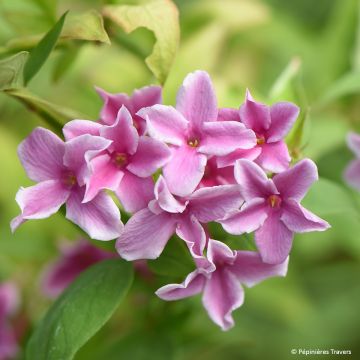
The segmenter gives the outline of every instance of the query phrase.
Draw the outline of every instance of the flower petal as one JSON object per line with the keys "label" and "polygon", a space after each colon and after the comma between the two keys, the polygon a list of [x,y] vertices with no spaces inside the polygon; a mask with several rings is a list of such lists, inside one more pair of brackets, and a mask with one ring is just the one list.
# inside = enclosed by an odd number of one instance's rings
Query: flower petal
{"label": "flower petal", "polygon": [[217,120],[218,113],[216,96],[213,87],[209,74],[204,71],[196,71],[189,74],[184,80],[182,85],[177,94],[177,103],[176,107],[190,123],[193,129],[201,129],[203,123]]}
{"label": "flower petal", "polygon": [[272,180],[268,179],[265,172],[256,164],[248,160],[244,159],[239,159],[235,164],[235,168],[234,172],[236,180],[240,186],[240,191],[245,201],[250,201],[254,198],[266,198],[272,194],[277,194],[278,192]]}
{"label": "flower petal", "polygon": [[301,206],[301,205],[294,200],[289,199],[284,202],[282,206],[283,210],[281,217],[281,219],[288,228],[291,231],[299,233],[315,231],[323,231],[329,228],[330,226],[327,222],[322,219]]}
{"label": "flower petal", "polygon": [[230,269],[241,283],[246,285],[247,287],[251,287],[266,279],[270,277],[279,276],[286,277],[288,266],[289,258],[287,257],[284,262],[277,264],[268,264],[263,262],[258,252],[250,251],[236,251],[236,258],[233,264]]}
{"label": "flower petal", "polygon": [[270,110],[271,122],[270,127],[267,132],[267,142],[276,142],[284,139],[294,124],[299,114],[300,109],[295,104],[288,102],[280,102],[271,106]]}
{"label": "flower petal", "polygon": [[219,168],[230,166],[235,164],[236,160],[243,159],[247,159],[251,161],[255,160],[260,154],[261,152],[261,148],[260,146],[256,146],[250,149],[238,149],[225,156],[218,156],[217,159],[217,164]]}
{"label": "flower petal", "polygon": [[226,265],[230,265],[234,262],[236,253],[232,250],[224,243],[213,239],[209,239],[207,253],[207,257],[211,264],[221,264]]}
{"label": "flower petal", "polygon": [[154,173],[166,163],[170,158],[171,153],[169,149],[166,145],[159,141],[145,136],[140,136],[138,146],[135,154],[129,159],[129,163],[127,169],[131,172],[140,177],[146,177],[150,176]]}
{"label": "flower petal", "polygon": [[265,263],[274,264],[279,264],[285,261],[285,260],[289,254],[292,244],[293,236],[293,232],[288,229],[280,219],[280,211],[270,211],[267,218],[261,228],[255,231],[255,242],[260,253],[262,259]]}
{"label": "flower petal", "polygon": [[157,296],[164,300],[169,301],[177,300],[189,297],[197,294],[201,292],[204,286],[205,282],[205,278],[198,270],[194,270],[196,271],[190,273],[186,278],[183,283],[179,284],[169,284],[162,287],[155,292]]}
{"label": "flower petal", "polygon": [[160,141],[180,146],[185,141],[185,137],[188,126],[188,121],[182,116],[180,112],[175,109],[172,106],[158,105],[153,106],[141,109],[137,114],[138,115],[146,120],[148,129],[150,136]]}
{"label": "flower petal", "polygon": [[167,212],[172,213],[182,213],[186,209],[187,203],[183,203],[176,199],[170,192],[164,178],[160,175],[155,185],[155,189],[154,191],[158,204],[160,208]]}
{"label": "flower petal", "polygon": [[89,162],[89,166],[91,170],[91,174],[86,184],[86,190],[85,195],[83,201],[85,203],[91,201],[100,191],[104,189],[108,189],[114,191],[118,189],[121,179],[123,178],[124,172],[115,166],[110,157],[107,153],[95,157]]}
{"label": "flower petal", "polygon": [[113,141],[109,149],[116,152],[121,153],[129,154],[133,155],[136,151],[138,146],[139,136],[137,131],[133,124],[133,121],[130,113],[126,107],[122,106],[118,113],[116,120],[114,124],[110,126],[105,126],[100,129],[100,136]]}
{"label": "flower petal", "polygon": [[32,133],[18,146],[18,155],[23,166],[27,174],[30,179],[37,182],[47,180],[59,178],[64,167],[63,164],[63,159],[65,151],[65,147],[64,143],[57,135],[46,129],[39,127],[32,131]]}
{"label": "flower petal", "polygon": [[123,225],[120,219],[120,212],[116,205],[109,195],[104,192],[100,192],[92,201],[86,203],[82,203],[83,197],[84,197],[85,187],[84,187],[73,190],[67,202],[66,211],[66,218],[72,221],[85,231],[93,239],[106,241],[111,240],[119,236],[123,228]]}
{"label": "flower petal", "polygon": [[134,113],[145,107],[148,107],[157,104],[161,104],[162,102],[162,88],[159,86],[155,86],[151,85],[153,86],[146,86],[139,89],[135,89],[131,97],[132,105],[133,105]]}
{"label": "flower petal", "polygon": [[73,138],[83,135],[87,134],[95,136],[99,136],[99,133],[100,129],[103,125],[97,122],[86,120],[73,120],[71,121],[66,123],[63,128],[63,133],[66,141],[70,140]]}
{"label": "flower petal", "polygon": [[12,232],[24,221],[30,219],[41,219],[46,218],[57,212],[62,205],[66,202],[70,194],[70,190],[66,189],[60,181],[56,180],[47,180],[27,188],[21,188],[16,195],[16,201],[21,208],[22,214],[12,220],[11,224]]}
{"label": "flower petal", "polygon": [[207,160],[206,156],[196,152],[194,148],[185,145],[181,147],[172,149],[172,159],[164,166],[163,171],[164,177],[172,194],[183,196],[187,195],[193,192],[203,177]]}
{"label": "flower petal", "polygon": [[127,171],[126,171],[123,177],[117,190],[116,189],[116,194],[125,210],[126,211],[132,213],[136,212],[146,207],[150,200],[154,199],[154,183],[152,177],[141,178]]}
{"label": "flower petal", "polygon": [[226,155],[237,149],[250,149],[256,145],[256,137],[253,131],[245,128],[244,125],[239,122],[231,121],[222,122],[218,121],[216,122],[212,122],[204,123],[202,129],[202,136],[198,150],[200,152],[211,155]]}
{"label": "flower petal", "polygon": [[232,214],[228,217],[220,221],[224,229],[231,234],[239,235],[245,233],[250,233],[256,230],[262,226],[268,215],[267,212],[267,207],[264,199],[255,199],[248,202],[241,211],[236,212]]}
{"label": "flower petal", "polygon": [[279,173],[288,169],[289,168],[289,164],[291,160],[286,143],[282,141],[271,143],[266,143],[261,146],[261,152],[259,156],[254,160],[265,170],[271,172]]}
{"label": "flower petal", "polygon": [[290,198],[299,201],[303,199],[309,188],[314,182],[318,180],[318,175],[317,168],[315,164],[312,160],[308,159],[303,159],[291,168],[286,171],[276,175],[273,178],[273,180],[283,199],[284,198]]}
{"label": "flower petal", "polygon": [[352,132],[350,132],[347,136],[347,142],[348,146],[353,152],[357,157],[360,157],[360,135],[356,133]]}
{"label": "flower petal", "polygon": [[211,274],[211,278],[206,281],[203,293],[203,304],[212,320],[224,330],[227,330],[234,326],[234,321],[232,317],[232,312],[243,304],[244,300],[244,292],[240,284],[234,275],[226,268],[219,268]]}
{"label": "flower petal", "polygon": [[219,109],[218,110],[218,116],[217,121],[240,121],[239,109],[229,108],[221,108]]}
{"label": "flower petal", "polygon": [[264,132],[270,127],[271,121],[270,114],[270,110],[268,106],[259,102],[256,102],[252,97],[248,89],[246,92],[245,104],[241,105],[239,112],[241,121],[248,129],[251,129],[260,135],[264,135]]}
{"label": "flower petal", "polygon": [[233,211],[239,209],[243,201],[243,199],[240,193],[240,187],[237,185],[221,185],[208,188],[202,188],[197,190],[190,196],[188,208],[191,213],[201,222],[205,223],[222,219],[228,214]]}
{"label": "flower petal", "polygon": [[99,136],[86,135],[82,135],[66,142],[65,145],[64,164],[68,169],[72,171],[77,178],[77,181],[80,186],[84,185],[89,175],[89,171],[87,163],[90,159],[100,153],[111,145],[111,141],[110,141]]}
{"label": "flower petal", "polygon": [[344,174],[344,178],[348,184],[359,191],[360,191],[360,160],[357,159],[350,162],[350,163],[345,170]]}
{"label": "flower petal", "polygon": [[131,113],[132,111],[132,106],[131,101],[128,95],[124,93],[112,94],[107,92],[100,88],[96,87],[97,92],[104,101],[104,104],[101,110],[100,114],[100,118],[103,123],[109,125],[113,125],[116,121],[119,110],[123,105],[127,107]]}
{"label": "flower petal", "polygon": [[198,258],[203,257],[203,253],[206,243],[206,236],[205,232],[203,228],[197,219],[193,216],[183,215],[185,216],[181,216],[176,228],[176,234],[182,239],[186,242],[191,254],[194,258]]}
{"label": "flower petal", "polygon": [[154,259],[160,256],[160,255],[171,236],[175,231],[176,224],[173,216],[165,212],[156,215],[146,208],[139,211],[132,216],[125,226],[123,233],[121,234],[116,243],[116,248],[121,257],[129,261],[141,259]]}

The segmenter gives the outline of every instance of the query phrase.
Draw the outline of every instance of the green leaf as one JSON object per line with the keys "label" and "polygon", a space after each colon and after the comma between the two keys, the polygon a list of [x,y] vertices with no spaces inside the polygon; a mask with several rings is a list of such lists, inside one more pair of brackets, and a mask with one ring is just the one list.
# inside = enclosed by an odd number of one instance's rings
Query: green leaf
{"label": "green leaf", "polygon": [[72,360],[75,354],[109,319],[129,289],[133,279],[133,273],[131,264],[120,259],[112,259],[104,261],[93,266],[80,275],[56,301],[51,307],[30,338],[27,348],[27,360]]}
{"label": "green leaf", "polygon": [[24,83],[23,74],[24,67],[28,58],[29,53],[25,51],[19,53],[7,58],[0,61],[0,91],[5,89],[21,87]]}
{"label": "green leaf", "polygon": [[25,104],[29,109],[37,114],[42,118],[49,124],[61,135],[63,125],[68,121],[73,119],[77,119],[86,118],[85,116],[79,113],[74,111],[52,103],[40,98],[33,94],[25,88],[19,88],[17,89],[11,89],[5,90],[6,94],[7,94],[15,98]]}
{"label": "green leaf", "polygon": [[104,7],[103,14],[122,28],[126,33],[130,33],[140,27],[144,27],[153,32],[155,36],[156,40],[152,53],[145,60],[147,65],[162,85],[164,84],[174,60],[179,44],[180,33],[178,15],[178,10],[172,1],[168,0],[154,0],[142,5],[110,5]]}
{"label": "green leaf", "polygon": [[91,10],[82,14],[70,15],[66,19],[63,30],[61,34],[61,39],[71,39],[91,41],[96,41],[108,44],[110,44],[110,40],[105,30],[104,26],[104,22],[102,17],[100,13],[95,10]]}
{"label": "green leaf", "polygon": [[148,260],[148,264],[151,270],[157,275],[183,278],[185,276],[190,272],[194,270],[194,263],[190,255],[188,250],[185,245],[184,241],[174,236],[168,243],[159,258],[154,260]]}
{"label": "green leaf", "polygon": [[24,72],[24,79],[26,85],[32,78],[40,69],[50,54],[56,43],[59,37],[64,24],[65,18],[68,12],[65,12],[51,30],[44,36],[38,44],[31,52],[28,60],[25,65]]}

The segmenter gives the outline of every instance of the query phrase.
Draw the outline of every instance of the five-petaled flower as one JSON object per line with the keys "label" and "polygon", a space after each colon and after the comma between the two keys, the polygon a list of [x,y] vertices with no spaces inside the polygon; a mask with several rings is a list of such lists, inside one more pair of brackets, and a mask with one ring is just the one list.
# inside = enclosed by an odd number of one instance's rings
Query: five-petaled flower
{"label": "five-petaled flower", "polygon": [[274,264],[283,262],[289,254],[292,244],[293,234],[312,231],[323,231],[329,228],[329,224],[300,205],[300,201],[302,200],[312,183],[316,181],[318,177],[316,165],[310,159],[304,159],[291,168],[269,179],[264,171],[257,164],[245,159],[236,161],[235,170],[235,178],[240,185],[240,191],[246,202],[243,208],[221,221],[225,230],[233,234],[249,233],[255,231],[255,241],[263,261]]}
{"label": "five-petaled flower", "polygon": [[50,131],[42,128],[37,128],[19,145],[18,154],[29,178],[39,184],[26,188],[21,188],[16,195],[16,199],[21,209],[21,214],[11,221],[13,231],[23,222],[30,219],[41,219],[46,218],[58,211],[62,205],[66,203],[66,217],[75,223],[88,233],[90,237],[100,240],[110,240],[116,238],[120,233],[123,227],[120,217],[119,209],[109,195],[102,192],[98,193],[90,202],[83,203],[85,191],[85,182],[88,175],[88,170],[85,158],[89,153],[93,154],[105,150],[112,142],[99,136],[82,135],[64,143],[61,139]]}
{"label": "five-petaled flower", "polygon": [[241,284],[251,287],[267,278],[275,276],[285,276],[287,272],[288,258],[280,263],[275,265],[264,263],[258,253],[251,251],[233,251],[228,246],[221,242],[216,240],[210,239],[208,244],[207,253],[207,261],[198,261],[197,269],[189,274],[182,284],[171,284],[164,286],[156,291],[157,296],[165,300],[176,300],[188,297],[202,292],[202,298],[203,304],[211,319],[224,330],[231,328],[234,324],[232,316],[232,312],[243,304],[244,300],[244,291]]}

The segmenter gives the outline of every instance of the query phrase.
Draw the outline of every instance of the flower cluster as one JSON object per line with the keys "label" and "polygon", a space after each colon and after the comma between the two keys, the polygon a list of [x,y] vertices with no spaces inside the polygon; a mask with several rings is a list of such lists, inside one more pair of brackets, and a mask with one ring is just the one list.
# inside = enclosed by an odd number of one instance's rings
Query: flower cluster
{"label": "flower cluster", "polygon": [[[65,142],[48,130],[37,128],[19,147],[19,157],[29,177],[39,183],[34,186],[20,189],[16,198],[23,213],[12,221],[13,230],[26,220],[44,218],[54,213],[66,202],[66,217],[81,227],[94,239],[107,240],[117,238],[116,249],[125,260],[152,259],[159,257],[171,236],[176,234],[184,241],[196,264],[196,270],[189,274],[182,284],[168,284],[156,292],[164,300],[175,300],[202,292],[204,306],[212,320],[225,330],[233,326],[232,311],[242,305],[244,297],[242,284],[250,287],[270,276],[285,276],[294,233],[326,230],[329,224],[301,206],[300,202],[313,182],[317,180],[317,167],[311,160],[305,159],[290,167],[291,159],[284,139],[296,120],[300,109],[292,103],[280,102],[269,107],[254,100],[248,91],[240,109],[219,108],[209,74],[198,70],[186,77],[178,93],[176,107],[161,104],[161,87],[151,86],[135,91],[131,98],[123,94],[109,94],[102,90],[97,89],[104,102],[99,121],[73,120],[66,124],[63,130]],[[208,222],[218,222],[231,234],[255,233],[255,241],[258,251],[233,251],[224,242],[212,239],[207,227]],[[120,219],[120,213],[112,197],[105,190],[113,191],[126,211],[133,214],[124,226]]]}

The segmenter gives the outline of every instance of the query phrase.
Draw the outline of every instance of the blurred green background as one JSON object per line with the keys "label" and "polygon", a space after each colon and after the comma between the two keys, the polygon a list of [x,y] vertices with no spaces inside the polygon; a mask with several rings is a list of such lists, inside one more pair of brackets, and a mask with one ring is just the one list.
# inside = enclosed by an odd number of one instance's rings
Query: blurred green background
{"label": "blurred green background", "polygon": [[[304,205],[331,223],[332,229],[323,233],[296,235],[287,277],[271,279],[247,291],[245,305],[234,313],[236,325],[230,332],[223,333],[208,319],[199,297],[173,303],[161,302],[153,293],[159,286],[183,279],[177,274],[157,275],[148,279],[138,276],[130,294],[112,319],[75,357],[80,360],[105,359],[174,359],[178,360],[247,359],[292,359],[302,356],[289,354],[291,349],[351,349],[354,359],[360,352],[360,195],[343,184],[342,172],[352,156],[345,146],[345,136],[349,130],[360,130],[360,8],[358,0],[178,0],[181,31],[180,48],[164,88],[164,103],[174,104],[177,89],[187,73],[196,69],[206,69],[213,78],[220,107],[238,107],[244,99],[245,88],[249,88],[257,99],[270,103],[281,99],[295,102],[302,107],[301,119],[306,119],[302,138],[292,142],[293,154],[310,157],[318,164],[321,178],[304,201]],[[0,275],[2,279],[14,279],[22,288],[22,307],[32,323],[36,323],[50,304],[42,295],[39,287],[40,275],[44,265],[58,254],[57,245],[64,237],[74,241],[81,233],[59,214],[46,220],[27,222],[12,236],[8,223],[19,211],[14,199],[18,187],[30,185],[16,155],[17,144],[36,126],[49,126],[15,99],[0,92]],[[127,36],[118,28],[113,28],[112,45],[73,40],[56,49],[28,88],[45,100],[76,110],[89,119],[96,119],[102,103],[94,90],[94,84],[112,92],[126,92],[157,82],[143,61],[150,52],[155,39],[149,31],[140,29]],[[84,12],[91,9],[100,10],[105,3],[133,3],[137,1],[57,0],[0,0],[0,41],[2,58],[12,53],[3,48],[14,39],[46,32],[65,10]]]}

